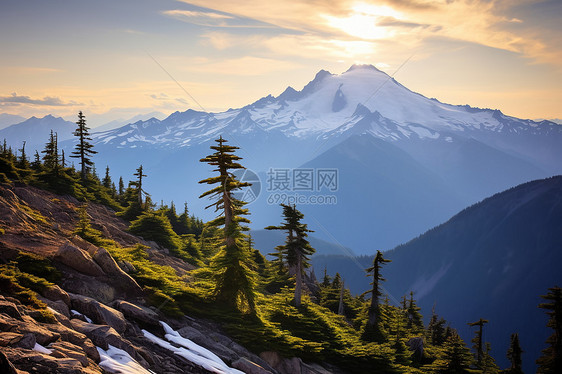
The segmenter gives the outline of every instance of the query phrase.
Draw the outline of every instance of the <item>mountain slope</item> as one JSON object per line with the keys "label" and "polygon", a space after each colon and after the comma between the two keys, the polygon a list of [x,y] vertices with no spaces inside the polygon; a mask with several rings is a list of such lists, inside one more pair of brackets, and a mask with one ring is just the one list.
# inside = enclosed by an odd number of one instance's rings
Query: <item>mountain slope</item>
{"label": "mountain slope", "polygon": [[[562,275],[559,270],[562,257],[562,176],[530,182],[501,193],[463,211],[444,224],[431,230],[422,236],[387,253],[387,257],[394,262],[385,269],[386,287],[397,298],[413,289],[425,311],[429,311],[437,300],[436,311],[457,326],[482,318],[490,319],[490,323],[486,327],[486,339],[491,341],[495,357],[501,359],[506,351],[511,333],[518,332],[526,354],[524,358],[527,371],[532,367],[548,335],[545,316],[537,307],[541,300],[539,296],[546,293],[548,288],[562,283]],[[466,327],[463,334],[466,339],[472,332]]]}
{"label": "mountain slope", "polygon": [[[464,210],[445,223],[432,229],[415,239],[385,253],[385,257],[393,261],[382,270],[386,281],[383,285],[394,303],[398,303],[401,297],[413,291],[424,316],[430,316],[432,307],[458,330],[467,342],[473,337],[473,330],[465,324],[483,318],[491,321],[486,326],[484,339],[491,342],[493,355],[502,368],[508,366],[505,357],[511,333],[518,332],[524,352],[523,360],[525,372],[535,372],[534,362],[544,347],[546,338],[550,333],[546,326],[546,315],[536,306],[543,301],[539,296],[545,294],[549,287],[562,284],[560,269],[562,255],[562,176],[525,183],[498,194]],[[313,265],[317,273],[327,267],[329,274],[340,273],[355,294],[369,290],[369,281],[363,270],[372,264],[372,257],[319,256],[313,259]]]}
{"label": "mountain slope", "polygon": [[32,156],[35,150],[42,151],[48,140],[51,130],[58,134],[59,143],[65,140],[71,139],[76,126],[73,122],[66,121],[60,117],[55,117],[51,115],[47,115],[42,118],[32,117],[22,122],[12,125],[0,130],[0,139],[6,139],[7,143],[14,149],[18,149],[22,147],[23,141],[26,141],[26,152],[28,156]]}

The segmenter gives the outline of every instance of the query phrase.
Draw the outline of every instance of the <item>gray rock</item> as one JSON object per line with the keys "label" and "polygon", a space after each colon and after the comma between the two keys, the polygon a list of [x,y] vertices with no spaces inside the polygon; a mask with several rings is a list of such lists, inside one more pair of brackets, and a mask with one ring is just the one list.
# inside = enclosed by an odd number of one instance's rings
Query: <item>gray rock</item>
{"label": "gray rock", "polygon": [[159,326],[159,321],[160,319],[157,313],[150,309],[146,307],[136,305],[126,301],[118,300],[111,304],[112,306],[120,311],[129,319],[135,320],[144,323],[156,326]]}
{"label": "gray rock", "polygon": [[23,337],[17,342],[16,346],[21,348],[28,349],[33,349],[37,341],[35,335],[32,333],[27,333],[23,335]]}
{"label": "gray rock", "polygon": [[58,301],[60,300],[64,302],[67,306],[70,306],[70,298],[67,292],[62,289],[58,286],[54,285],[42,292],[42,296],[46,298],[47,299],[54,301]]}
{"label": "gray rock", "polygon": [[70,294],[71,302],[71,307],[86,316],[90,318],[97,324],[103,324],[111,326],[119,333],[124,333],[127,328],[127,321],[121,312],[105,305],[91,298],[82,295]]}
{"label": "gray rock", "polygon": [[62,341],[63,342],[59,342],[51,343],[47,348],[52,350],[51,354],[53,357],[64,358],[71,358],[79,361],[83,367],[87,367],[89,365],[88,356],[82,348],[71,343]]}
{"label": "gray rock", "polygon": [[78,271],[80,273],[92,276],[100,276],[104,275],[103,270],[95,263],[87,252],[74,246],[69,243],[65,243],[58,249],[54,257],[55,260]]}
{"label": "gray rock", "polygon": [[111,275],[117,277],[122,285],[128,289],[130,293],[138,293],[142,292],[142,289],[135,280],[120,268],[115,261],[111,255],[103,248],[99,248],[93,256],[93,260],[97,263],[106,274]]}
{"label": "gray rock", "polygon": [[15,318],[19,320],[22,320],[22,316],[19,310],[15,304],[9,301],[5,300],[0,300],[0,313],[4,313],[13,318]]}
{"label": "gray rock", "polygon": [[268,370],[267,370],[253,362],[243,357],[233,362],[232,363],[232,367],[236,369],[240,370],[247,374],[272,374],[272,372]]}

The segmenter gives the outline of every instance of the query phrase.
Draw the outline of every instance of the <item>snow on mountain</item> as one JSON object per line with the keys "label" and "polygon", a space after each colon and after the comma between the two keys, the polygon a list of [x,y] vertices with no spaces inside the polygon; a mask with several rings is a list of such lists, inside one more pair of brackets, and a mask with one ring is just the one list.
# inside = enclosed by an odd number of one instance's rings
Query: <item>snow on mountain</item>
{"label": "snow on mountain", "polygon": [[153,118],[97,135],[97,142],[110,143],[120,147],[150,145],[158,147],[185,146],[204,143],[221,133],[242,134],[261,132],[278,131],[288,137],[321,138],[362,133],[369,133],[377,137],[389,140],[414,138],[425,139],[436,139],[452,132],[460,136],[471,137],[474,132],[506,132],[560,131],[559,127],[548,121],[536,122],[507,116],[496,110],[449,105],[413,92],[408,89],[383,72],[370,65],[354,65],[347,72],[337,75],[323,70],[299,92],[289,86],[279,97],[267,96],[243,108],[219,113],[208,113],[191,110],[181,113],[177,111],[162,121]]}

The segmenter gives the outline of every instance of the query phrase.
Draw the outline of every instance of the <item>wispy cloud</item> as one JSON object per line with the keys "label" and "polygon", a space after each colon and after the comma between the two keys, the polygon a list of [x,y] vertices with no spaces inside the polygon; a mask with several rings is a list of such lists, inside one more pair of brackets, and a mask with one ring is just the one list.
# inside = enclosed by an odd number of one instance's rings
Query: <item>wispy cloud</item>
{"label": "wispy cloud", "polygon": [[[528,2],[532,0],[522,0],[511,2],[504,0],[383,0],[376,5],[366,1],[348,0],[317,1],[299,0],[278,0],[274,2],[259,2],[252,0],[216,0],[211,4],[216,11],[236,17],[242,17],[277,26],[281,30],[279,34],[298,35],[316,39],[319,44],[325,44],[326,40],[335,41],[335,45],[353,41],[372,41],[380,48],[386,42],[396,42],[409,48],[419,47],[432,38],[438,37],[467,42],[517,53],[536,61],[560,65],[562,53],[548,32],[542,30],[540,24],[528,25],[523,15],[513,16],[510,12],[514,4]],[[209,3],[203,0],[179,0],[195,6],[208,7]],[[513,25],[525,28],[528,32],[515,32]],[[214,42],[217,48],[225,48],[220,43]],[[268,35],[273,40],[280,35]],[[292,54],[291,49],[286,49],[287,54]]]}
{"label": "wispy cloud", "polygon": [[66,102],[57,97],[53,97],[47,96],[41,99],[34,99],[29,96],[24,96],[18,95],[15,92],[8,96],[0,96],[0,104],[11,105],[17,105],[24,104],[28,105],[49,106],[72,106],[81,105],[83,104],[74,101],[70,101]]}
{"label": "wispy cloud", "polygon": [[241,17],[220,12],[195,10],[189,10],[176,9],[172,10],[166,10],[161,13],[165,15],[181,21],[207,27],[232,28],[269,28],[273,26],[253,19]]}

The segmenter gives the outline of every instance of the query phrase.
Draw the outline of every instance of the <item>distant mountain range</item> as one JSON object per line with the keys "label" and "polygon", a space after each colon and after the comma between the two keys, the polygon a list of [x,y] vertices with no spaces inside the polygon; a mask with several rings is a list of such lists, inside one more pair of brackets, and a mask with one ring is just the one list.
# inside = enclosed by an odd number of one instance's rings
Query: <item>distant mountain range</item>
{"label": "distant mountain range", "polygon": [[25,118],[17,115],[8,114],[4,113],[0,113],[0,129],[2,129],[9,126],[13,124],[19,123],[25,120]]}
{"label": "distant mountain range", "polygon": [[[142,163],[147,173],[146,187],[156,202],[174,200],[177,204],[187,200],[191,211],[205,219],[213,216],[202,208],[208,203],[195,198],[204,190],[197,182],[210,174],[211,170],[197,161],[208,154],[214,139],[221,135],[240,148],[238,154],[244,158],[242,164],[260,176],[261,186],[258,199],[249,206],[254,230],[280,221],[278,209],[271,206],[295,198],[318,238],[352,248],[357,253],[372,253],[377,249],[389,249],[444,221],[457,211],[490,195],[520,183],[562,173],[562,126],[550,121],[535,122],[507,116],[496,110],[449,105],[413,92],[373,66],[355,65],[343,74],[335,75],[323,70],[300,91],[289,87],[278,97],[270,95],[242,108],[216,113],[194,111],[176,112],[162,120],[151,118],[93,135],[97,154],[95,160],[100,171],[109,164],[113,178],[132,179],[133,172]],[[337,170],[337,186],[321,187],[318,173],[323,170]],[[296,175],[312,177],[307,188],[296,188]],[[331,204],[310,204],[311,199],[317,202],[319,196]],[[288,179],[284,185],[277,180],[284,172]],[[73,141],[61,142],[61,147],[72,148]]]}
{"label": "distant mountain range", "polygon": [[[430,230],[416,239],[385,253],[385,257],[393,261],[384,268],[384,288],[396,301],[413,290],[425,317],[430,316],[432,307],[461,331],[462,336],[468,342],[474,331],[465,324],[483,318],[491,322],[486,326],[484,339],[491,342],[494,356],[504,368],[507,364],[505,357],[511,333],[518,332],[524,354],[525,372],[535,372],[534,360],[538,358],[550,333],[546,326],[547,319],[543,311],[537,307],[549,287],[562,284],[561,266],[562,258],[562,176],[525,183],[493,196],[464,210],[445,223]],[[338,256],[319,256],[312,261],[317,273],[326,267],[333,276],[337,270],[356,294],[369,289],[369,281],[362,270],[371,264],[372,257],[353,258]]]}

